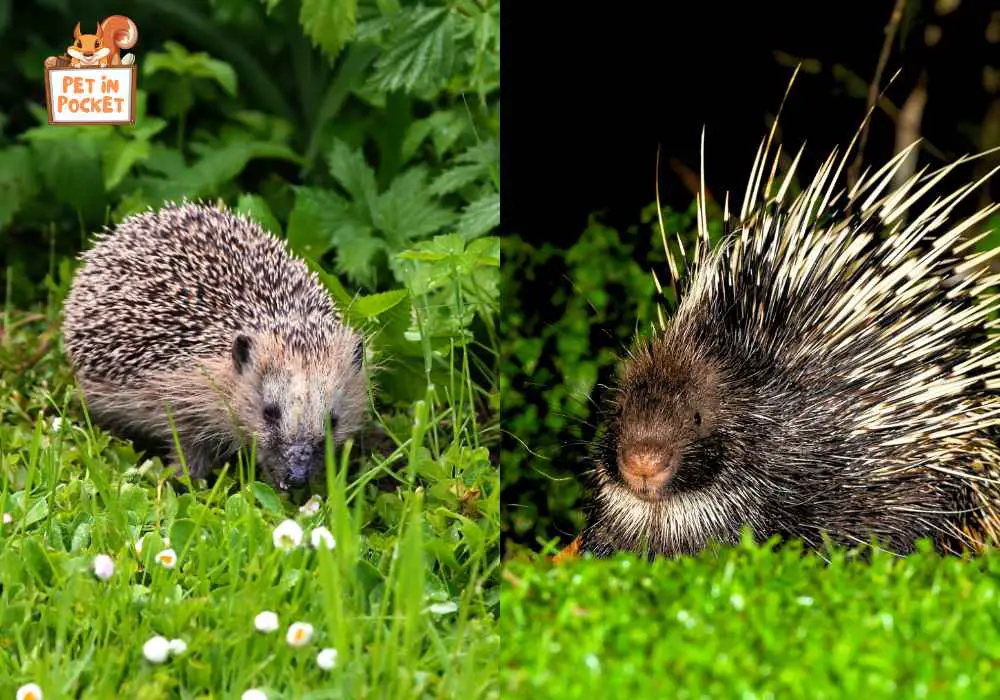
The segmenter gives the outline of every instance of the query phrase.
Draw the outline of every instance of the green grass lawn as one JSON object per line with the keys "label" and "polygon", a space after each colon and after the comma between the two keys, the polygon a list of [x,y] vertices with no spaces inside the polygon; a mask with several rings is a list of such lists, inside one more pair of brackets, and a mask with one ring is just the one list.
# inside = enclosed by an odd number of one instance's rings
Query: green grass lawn
{"label": "green grass lawn", "polygon": [[972,560],[941,557],[926,549],[905,559],[877,552],[869,564],[844,552],[833,552],[828,565],[820,556],[747,544],[697,556],[649,563],[626,555],[607,561],[579,559],[556,566],[541,560],[512,559],[506,563],[502,591],[502,691],[508,697],[543,698],[872,698],[1000,698],[1000,551]]}
{"label": "green grass lawn", "polygon": [[[0,511],[8,514],[0,530],[0,698],[13,698],[22,684],[37,683],[47,700],[58,698],[238,698],[251,687],[263,690],[268,698],[498,698],[499,602],[499,478],[487,444],[494,425],[469,420],[471,402],[442,398],[448,392],[428,387],[428,400],[378,418],[393,442],[384,458],[349,469],[343,454],[330,455],[327,496],[316,513],[304,512],[261,482],[248,483],[231,469],[213,486],[180,494],[157,476],[157,463],[145,459],[133,446],[89,425],[72,395],[74,384],[61,352],[56,304],[33,314],[7,311],[0,347]],[[157,664],[144,658],[143,645],[154,636],[183,640],[187,649]],[[274,544],[274,527],[290,518],[303,530],[302,544],[287,551]],[[307,622],[314,631],[307,645],[294,648],[285,640],[289,624]],[[255,630],[255,617],[264,610],[277,613],[278,629],[269,633]],[[328,527],[336,543],[332,549],[311,547],[311,530]],[[94,575],[95,556],[109,554],[115,567],[108,581]],[[317,663],[321,649],[336,649],[336,666],[326,671]],[[157,562],[168,541],[177,558],[173,569]],[[143,536],[141,556],[134,548]]]}

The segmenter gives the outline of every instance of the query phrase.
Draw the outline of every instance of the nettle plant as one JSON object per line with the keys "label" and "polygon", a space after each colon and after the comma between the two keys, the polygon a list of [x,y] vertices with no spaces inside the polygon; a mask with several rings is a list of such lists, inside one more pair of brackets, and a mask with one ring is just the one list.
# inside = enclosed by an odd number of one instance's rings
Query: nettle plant
{"label": "nettle plant", "polygon": [[[174,199],[218,199],[266,220],[301,250],[322,260],[366,292],[384,291],[403,282],[395,255],[437,235],[456,233],[468,242],[490,233],[499,224],[499,1],[465,0],[426,3],[365,0],[262,0],[259,4],[230,0],[206,0],[181,5],[138,1],[134,17],[142,29],[136,126],[49,128],[40,92],[16,123],[38,125],[0,135],[0,241],[10,256],[1,274],[17,300],[35,300],[36,284],[48,271],[46,255],[71,255],[84,245],[88,233],[132,213]],[[22,74],[9,76],[29,93],[42,85],[41,54],[49,50],[45,38],[10,36]],[[51,24],[72,26],[83,7],[66,7]]]}

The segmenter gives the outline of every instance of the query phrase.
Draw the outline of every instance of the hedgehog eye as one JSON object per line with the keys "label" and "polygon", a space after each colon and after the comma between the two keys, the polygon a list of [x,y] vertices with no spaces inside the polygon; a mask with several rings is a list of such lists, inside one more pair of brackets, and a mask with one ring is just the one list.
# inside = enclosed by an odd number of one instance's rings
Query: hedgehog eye
{"label": "hedgehog eye", "polygon": [[263,415],[266,422],[272,425],[277,424],[281,418],[281,412],[280,407],[276,404],[266,404],[263,410]]}
{"label": "hedgehog eye", "polygon": [[336,412],[331,412],[330,415],[329,420],[331,432],[335,432],[338,426],[339,418]]}
{"label": "hedgehog eye", "polygon": [[695,426],[700,426],[702,422],[702,419],[699,412],[695,412],[694,417],[694,422]]}

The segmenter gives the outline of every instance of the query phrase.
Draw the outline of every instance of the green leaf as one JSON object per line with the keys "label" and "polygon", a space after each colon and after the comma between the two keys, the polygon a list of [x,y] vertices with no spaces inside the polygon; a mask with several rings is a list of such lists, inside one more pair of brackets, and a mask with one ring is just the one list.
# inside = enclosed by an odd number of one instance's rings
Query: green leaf
{"label": "green leaf", "polygon": [[259,481],[255,481],[251,487],[254,495],[256,499],[265,510],[275,514],[284,514],[280,498],[271,486]]}
{"label": "green leaf", "polygon": [[410,124],[403,142],[402,153],[404,163],[412,158],[425,139],[431,138],[436,155],[440,158],[444,158],[457,141],[470,127],[469,119],[466,113],[460,110],[441,110],[435,112],[425,119],[416,120]]}
{"label": "green leaf", "polygon": [[171,156],[161,160],[155,149],[147,166],[163,170],[166,178],[146,178],[142,182],[154,200],[178,200],[186,197],[192,199],[213,194],[223,185],[232,181],[242,172],[250,160],[258,158],[272,158],[289,161],[298,164],[302,159],[287,146],[270,142],[258,141],[232,143],[213,149],[202,147],[195,149],[203,154],[190,168]]}
{"label": "green leaf", "polygon": [[459,222],[457,232],[466,239],[475,238],[484,234],[499,226],[500,220],[500,194],[493,192],[489,192],[465,207]]}
{"label": "green leaf", "polygon": [[27,511],[23,520],[22,526],[26,528],[48,517],[49,513],[49,506],[47,501],[43,498],[38,498]]}
{"label": "green leaf", "polygon": [[273,214],[266,200],[257,195],[245,193],[240,196],[236,206],[235,211],[246,215],[257,223],[263,228],[278,236],[282,236],[282,230],[280,224]]}
{"label": "green leaf", "polygon": [[113,139],[103,148],[104,188],[109,191],[118,186],[125,178],[135,164],[149,157],[151,149],[149,141],[141,140],[131,140]]}
{"label": "green leaf", "polygon": [[376,294],[360,297],[351,304],[351,315],[365,318],[369,318],[381,315],[401,302],[410,295],[406,289],[397,289]]}
{"label": "green leaf", "polygon": [[143,60],[143,74],[148,77],[163,72],[171,73],[187,79],[202,78],[214,81],[227,93],[232,96],[237,95],[237,84],[236,73],[230,64],[212,57],[206,52],[191,53],[179,43],[167,40],[164,44],[164,52],[150,52]]}
{"label": "green leaf", "polygon": [[349,236],[349,229],[341,229],[338,233],[348,240],[349,244],[337,247],[337,254],[336,265],[337,269],[354,280],[370,286],[373,279],[373,263],[377,255],[386,249],[385,242],[378,238],[372,237],[370,229],[357,228],[355,237]]}
{"label": "green leaf", "polygon": [[25,564],[30,572],[42,586],[47,587],[51,586],[54,575],[54,568],[44,549],[34,536],[24,539],[21,553]]}
{"label": "green leaf", "polygon": [[357,15],[358,5],[357,0],[302,0],[299,20],[305,33],[310,39],[314,46],[319,46],[331,60],[337,57],[354,34],[357,26]]}
{"label": "green leaf", "polygon": [[80,523],[75,529],[71,539],[71,544],[70,548],[72,552],[77,552],[84,549],[89,546],[91,538],[91,524],[89,520]]}
{"label": "green leaf", "polygon": [[488,170],[479,164],[468,164],[454,167],[442,173],[429,185],[428,192],[436,196],[442,196],[456,191],[487,174]]}
{"label": "green leaf", "polygon": [[367,223],[374,221],[376,201],[378,194],[375,172],[368,163],[360,149],[352,149],[345,143],[337,138],[334,142],[328,157],[330,173],[361,207],[361,212],[367,216]]}
{"label": "green leaf", "polygon": [[499,237],[493,236],[492,237],[478,238],[468,243],[463,258],[474,266],[488,267],[499,269],[501,264],[500,257],[501,249]]}
{"label": "green leaf", "polygon": [[440,206],[428,193],[427,180],[427,169],[423,166],[416,166],[409,169],[393,180],[389,187],[378,199],[376,225],[396,247],[401,247],[406,241],[423,237],[453,222],[455,217],[453,212]]}
{"label": "green leaf", "polygon": [[434,147],[434,151],[438,158],[443,160],[451,151],[460,138],[471,130],[472,126],[467,111],[460,109],[453,109],[446,111],[440,111],[433,114],[428,118],[432,127],[431,134],[431,140]]}
{"label": "green leaf", "polygon": [[429,191],[436,196],[440,196],[454,192],[479,179],[488,180],[490,173],[490,166],[496,162],[497,155],[495,145],[491,142],[485,142],[468,149],[455,159],[454,166],[440,175],[430,186]]}
{"label": "green leaf", "polygon": [[437,8],[416,8],[397,16],[397,34],[389,42],[389,46],[377,61],[371,83],[376,89],[386,92],[402,91],[412,93],[430,87],[436,87],[450,76],[455,58],[453,15],[449,7]]}
{"label": "green leaf", "polygon": [[353,217],[349,202],[335,192],[321,188],[297,187],[296,198],[287,226],[287,238],[290,245],[296,250],[308,256],[318,258],[325,254],[334,244],[334,237],[333,233]]}
{"label": "green leaf", "polygon": [[196,530],[196,525],[194,521],[190,519],[185,518],[175,520],[170,528],[169,535],[172,547],[175,551],[180,552],[187,548],[189,542]]}

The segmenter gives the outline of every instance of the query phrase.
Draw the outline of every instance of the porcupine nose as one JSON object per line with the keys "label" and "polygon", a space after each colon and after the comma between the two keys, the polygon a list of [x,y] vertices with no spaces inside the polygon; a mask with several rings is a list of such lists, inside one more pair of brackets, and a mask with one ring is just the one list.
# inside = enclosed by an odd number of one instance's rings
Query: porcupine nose
{"label": "porcupine nose", "polygon": [[628,486],[638,493],[652,496],[665,485],[676,471],[679,463],[679,454],[674,450],[664,445],[646,442],[623,446],[619,449],[618,461],[619,470]]}

